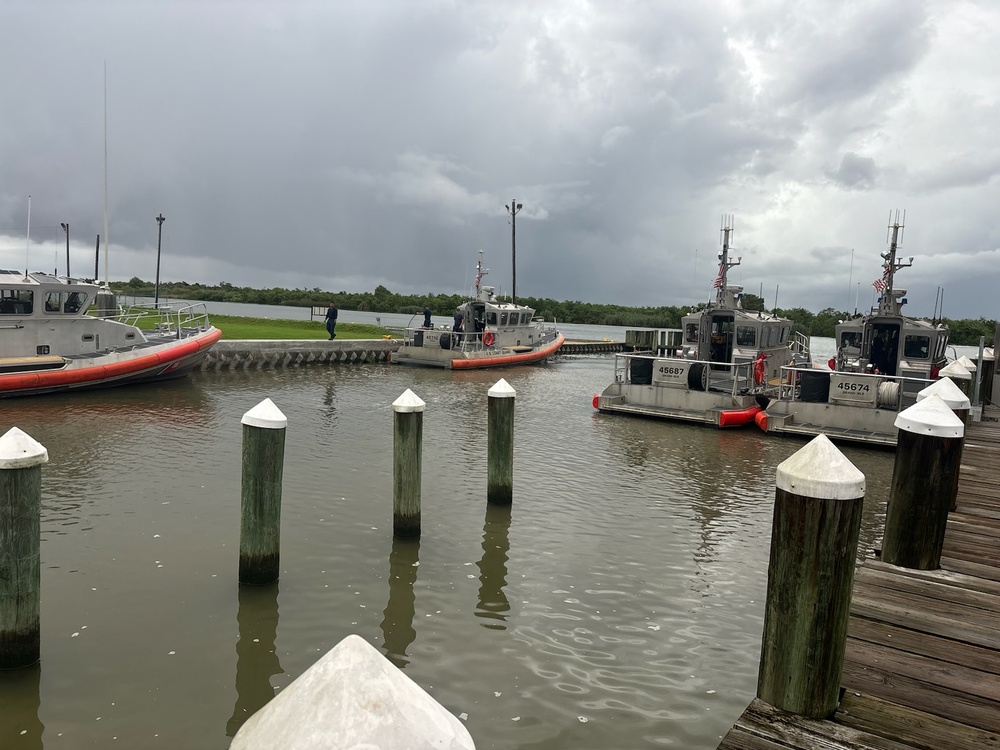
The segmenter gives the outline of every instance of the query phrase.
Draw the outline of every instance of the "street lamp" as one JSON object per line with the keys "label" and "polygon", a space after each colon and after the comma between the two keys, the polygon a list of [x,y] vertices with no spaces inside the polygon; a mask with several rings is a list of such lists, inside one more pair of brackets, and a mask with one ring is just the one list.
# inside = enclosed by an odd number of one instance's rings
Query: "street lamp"
{"label": "street lamp", "polygon": [[156,269],[155,289],[154,294],[154,304],[158,309],[159,282],[160,274],[161,241],[162,239],[162,224],[165,220],[165,217],[160,213],[156,218],[158,226],[157,262]]}
{"label": "street lamp", "polygon": [[511,302],[516,303],[516,215],[522,208],[523,204],[517,203],[512,199],[511,203],[505,206],[511,217],[512,223],[512,283]]}
{"label": "street lamp", "polygon": [[69,239],[69,222],[65,223],[61,223],[61,226],[64,230],[66,237],[66,274],[67,278],[70,277],[70,262]]}

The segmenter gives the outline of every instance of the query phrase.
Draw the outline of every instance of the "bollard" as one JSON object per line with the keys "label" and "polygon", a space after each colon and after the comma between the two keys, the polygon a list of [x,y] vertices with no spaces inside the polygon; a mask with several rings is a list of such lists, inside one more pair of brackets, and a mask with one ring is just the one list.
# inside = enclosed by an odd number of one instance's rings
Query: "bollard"
{"label": "bollard", "polygon": [[971,385],[972,377],[971,372],[956,361],[950,363],[939,371],[939,377],[943,378],[946,377],[951,378],[964,394],[971,399]]}
{"label": "bollard", "polygon": [[265,400],[243,415],[242,493],[241,498],[241,526],[239,560],[239,583],[260,585],[273,583],[279,577],[281,499],[284,449],[287,419],[269,398]]}
{"label": "bollard", "polygon": [[[937,394],[952,411],[965,425],[969,425],[969,418],[971,403],[969,399],[950,378],[946,377],[938,380],[917,393],[916,399],[918,403],[932,394]],[[949,505],[949,509],[954,512],[957,508],[957,496],[960,472],[956,470]],[[958,449],[957,465],[961,466],[961,459],[964,446],[964,431]]]}
{"label": "bollard", "polygon": [[932,394],[898,414],[894,424],[898,429],[897,447],[891,489],[887,509],[881,559],[887,563],[916,570],[931,570],[939,568],[952,492],[957,479],[964,427],[962,422],[937,394]]}
{"label": "bollard", "polygon": [[982,365],[981,370],[982,374],[981,379],[981,384],[980,403],[984,405],[993,403],[993,388],[995,372],[996,371],[994,349],[991,347],[985,347],[982,351],[981,361]]}
{"label": "bollard", "polygon": [[377,748],[384,750],[474,750],[475,746],[465,726],[451,713],[358,635],[349,635],[277,695],[242,726],[230,746],[230,750],[269,750],[273,748],[294,748],[298,750],[325,750],[329,748]]}
{"label": "bollard", "polygon": [[488,392],[488,459],[487,500],[489,504],[504,505],[512,505],[513,457],[513,426],[514,408],[516,392],[502,377]]}
{"label": "bollard", "polygon": [[393,532],[395,537],[403,539],[420,537],[422,430],[422,421],[425,403],[408,388],[392,405],[394,416],[393,467]]}
{"label": "bollard", "polygon": [[777,467],[775,500],[763,634],[757,696],[778,709],[811,718],[827,718],[835,712],[838,703],[865,486],[865,475],[849,462],[825,435],[819,435]]}
{"label": "bollard", "polygon": [[19,428],[13,427],[0,438],[0,669],[22,668],[35,664],[40,658],[40,549],[41,465],[48,461],[47,450]]}

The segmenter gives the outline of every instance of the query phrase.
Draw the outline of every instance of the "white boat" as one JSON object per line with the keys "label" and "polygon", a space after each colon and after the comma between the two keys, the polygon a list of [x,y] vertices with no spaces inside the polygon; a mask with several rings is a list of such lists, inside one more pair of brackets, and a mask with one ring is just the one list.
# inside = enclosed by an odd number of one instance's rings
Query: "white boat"
{"label": "white boat", "polygon": [[531,364],[542,361],[556,353],[564,342],[564,336],[552,325],[546,325],[531,307],[497,300],[494,287],[481,284],[487,272],[483,267],[481,250],[472,297],[455,311],[462,316],[464,330],[456,331],[446,325],[440,327],[408,326],[403,331],[403,344],[391,357],[393,363],[460,369],[473,369]]}
{"label": "white boat", "polygon": [[793,332],[791,320],[767,313],[742,309],[743,287],[728,283],[728,271],[742,261],[730,259],[731,222],[727,216],[720,228],[722,247],[718,274],[715,281],[716,300],[682,318],[682,328],[673,347],[616,354],[614,381],[594,398],[594,408],[606,412],[716,425],[721,427],[736,426],[751,422],[769,399],[777,397],[783,367],[793,364],[809,366],[808,339]]}
{"label": "white boat", "polygon": [[0,270],[0,397],[22,396],[179,378],[199,366],[211,347],[221,338],[221,331],[211,325],[204,304],[104,310],[101,315],[88,315],[88,309],[98,301],[98,294],[114,299],[109,290],[87,280],[47,274]]}
{"label": "white boat", "polygon": [[836,440],[891,446],[896,445],[897,429],[894,425],[898,412],[916,402],[918,392],[932,383],[946,364],[949,329],[937,319],[931,320],[912,318],[902,314],[906,291],[895,287],[895,272],[912,264],[912,257],[906,263],[896,259],[904,226],[898,213],[890,217],[887,239],[889,247],[883,254],[883,276],[872,284],[880,293],[879,304],[868,313],[840,323],[835,330],[837,353],[828,363],[829,369],[801,372],[789,371],[785,379],[797,381],[796,387],[784,387],[756,422],[768,432],[808,436],[823,433]]}

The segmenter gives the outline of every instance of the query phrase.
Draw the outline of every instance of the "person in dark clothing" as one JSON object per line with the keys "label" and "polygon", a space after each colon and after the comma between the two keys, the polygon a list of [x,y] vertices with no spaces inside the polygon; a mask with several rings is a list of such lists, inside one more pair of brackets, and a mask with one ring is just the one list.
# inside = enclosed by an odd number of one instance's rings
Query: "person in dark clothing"
{"label": "person in dark clothing", "polygon": [[425,305],[423,312],[424,316],[423,328],[432,328],[432,311],[429,305]]}
{"label": "person in dark clothing", "polygon": [[336,304],[331,302],[328,307],[325,318],[326,320],[326,328],[329,334],[329,340],[333,340],[336,336],[335,330],[338,314],[338,310]]}
{"label": "person in dark clothing", "polygon": [[459,309],[455,311],[454,322],[452,330],[456,335],[456,343],[461,343],[463,336],[462,332],[464,329],[464,316]]}

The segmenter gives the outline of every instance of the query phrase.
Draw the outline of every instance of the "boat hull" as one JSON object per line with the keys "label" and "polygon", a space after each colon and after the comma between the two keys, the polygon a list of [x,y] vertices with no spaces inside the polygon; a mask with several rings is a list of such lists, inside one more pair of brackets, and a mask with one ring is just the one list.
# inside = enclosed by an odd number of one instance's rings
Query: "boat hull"
{"label": "boat hull", "polygon": [[562,334],[557,334],[553,340],[522,350],[516,347],[479,348],[468,351],[444,349],[439,346],[404,346],[393,355],[391,361],[397,364],[436,367],[459,370],[481,369],[525,365],[537,363],[557,353],[566,339]]}
{"label": "boat hull", "polygon": [[[31,362],[32,358],[19,358],[0,361],[0,398],[48,394],[65,391],[107,387],[167,380],[183,377],[199,366],[211,348],[221,338],[222,332],[214,327],[206,331],[169,342],[120,351],[83,356],[59,358],[52,357],[38,358],[38,362]],[[57,366],[61,358],[63,365]]]}

